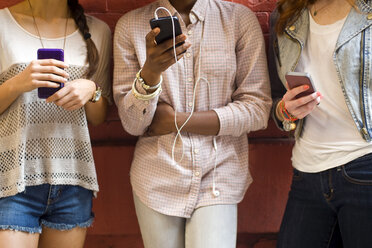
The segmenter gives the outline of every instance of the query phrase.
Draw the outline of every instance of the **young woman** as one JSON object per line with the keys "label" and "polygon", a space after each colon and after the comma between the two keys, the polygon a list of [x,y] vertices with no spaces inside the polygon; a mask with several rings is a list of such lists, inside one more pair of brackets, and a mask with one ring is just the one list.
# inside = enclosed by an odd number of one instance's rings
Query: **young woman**
{"label": "young woman", "polygon": [[[184,247],[197,248],[208,247],[231,248],[236,246],[237,216],[237,203],[241,201],[247,188],[252,181],[248,171],[248,150],[247,133],[266,127],[271,103],[265,55],[265,47],[260,26],[253,12],[239,4],[217,0],[160,0],[126,14],[121,18],[116,27],[114,42],[114,96],[124,128],[133,135],[139,135],[131,170],[131,181],[133,188],[136,211],[145,247],[178,248]],[[159,44],[155,39],[161,30],[157,28],[150,30],[149,20],[153,18],[157,7],[163,7],[169,10],[171,15],[176,15],[180,21],[183,34],[176,37],[176,44],[186,42],[173,50],[173,38]],[[165,10],[158,10],[156,14],[163,17],[170,15]],[[187,123],[184,123],[194,109],[195,110]],[[177,134],[182,125],[181,136]],[[175,53],[179,61],[175,64]]]}
{"label": "young woman", "polygon": [[[104,122],[110,89],[109,71],[110,45],[110,31],[106,24],[92,17],[84,15],[83,9],[77,0],[26,0],[14,6],[0,10],[0,237],[0,247],[83,247],[87,227],[91,225],[93,218],[91,210],[93,193],[97,192],[98,188],[87,124],[87,120],[94,125]],[[52,59],[36,60],[38,48],[64,49],[64,62]],[[43,87],[58,88],[60,83],[65,83],[64,87],[46,99],[38,98],[38,88]]]}
{"label": "young woman", "polygon": [[[343,246],[347,248],[370,248],[372,240],[370,229],[372,218],[372,116],[372,96],[371,60],[372,42],[372,0],[312,0],[279,0],[278,11],[272,16],[276,21],[276,33],[273,33],[271,51],[271,66],[276,67],[278,72],[272,70],[273,117],[277,120],[279,126],[289,130],[295,129],[296,142],[293,150],[292,161],[294,168],[293,181],[279,236],[278,247],[288,248],[329,247],[332,235],[339,226]],[[291,71],[306,72],[311,76],[318,91],[306,96],[294,98],[298,94],[309,89],[304,85],[290,89],[286,86],[285,74]]]}

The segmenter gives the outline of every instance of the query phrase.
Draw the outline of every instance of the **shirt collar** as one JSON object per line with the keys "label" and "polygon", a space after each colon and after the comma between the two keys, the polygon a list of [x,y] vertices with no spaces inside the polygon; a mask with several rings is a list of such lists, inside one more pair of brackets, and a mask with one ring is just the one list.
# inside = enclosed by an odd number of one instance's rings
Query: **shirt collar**
{"label": "shirt collar", "polygon": [[[204,22],[206,14],[209,2],[209,0],[197,0],[190,12],[190,19],[191,23],[194,23],[198,20],[193,20],[193,18],[191,18],[192,14],[199,20]],[[172,15],[176,15],[175,14],[179,15],[176,9],[170,4],[169,0],[159,0],[158,3],[158,5],[166,8],[170,11]],[[168,15],[164,13],[166,12],[161,10],[158,12],[163,14],[158,16],[161,16]]]}

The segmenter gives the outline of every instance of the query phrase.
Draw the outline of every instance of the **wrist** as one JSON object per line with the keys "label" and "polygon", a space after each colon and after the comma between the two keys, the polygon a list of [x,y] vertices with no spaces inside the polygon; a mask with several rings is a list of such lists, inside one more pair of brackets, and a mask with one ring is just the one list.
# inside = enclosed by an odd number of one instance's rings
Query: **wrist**
{"label": "wrist", "polygon": [[[188,117],[190,113],[178,112],[177,113],[177,125],[179,129],[183,124],[184,124]],[[173,117],[173,121],[174,131],[177,132],[177,130],[174,123],[174,115]],[[185,131],[187,127],[187,123],[182,130]]]}
{"label": "wrist", "polygon": [[92,88],[91,97],[89,101],[93,103],[98,102],[100,100],[102,91],[98,84],[94,83],[96,82],[90,81],[92,84]]}
{"label": "wrist", "polygon": [[291,115],[285,107],[285,105],[282,98],[282,100],[278,102],[277,106],[277,110],[279,113],[277,111],[277,116],[281,116],[283,128],[286,131],[291,131],[295,129],[296,129],[296,125],[295,121],[299,120],[295,116]]}
{"label": "wrist", "polygon": [[18,96],[22,94],[27,91],[22,89],[21,84],[17,83],[17,76],[10,79],[5,82],[4,82],[3,86],[5,86],[10,94]]}
{"label": "wrist", "polygon": [[141,76],[143,80],[144,80],[146,84],[150,86],[154,86],[158,84],[160,80],[161,74],[162,73],[157,73],[152,71],[152,70],[148,68],[146,62],[141,71]]}
{"label": "wrist", "polygon": [[278,101],[276,105],[275,112],[277,119],[282,122],[283,120],[284,122],[284,120],[280,107],[281,109],[281,101]]}

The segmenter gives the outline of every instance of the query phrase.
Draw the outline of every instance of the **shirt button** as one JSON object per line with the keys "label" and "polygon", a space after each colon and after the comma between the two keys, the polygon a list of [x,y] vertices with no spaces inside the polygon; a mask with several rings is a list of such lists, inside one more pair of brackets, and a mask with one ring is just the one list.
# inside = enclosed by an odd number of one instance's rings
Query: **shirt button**
{"label": "shirt button", "polygon": [[193,80],[194,79],[190,77],[189,79],[188,77],[188,82],[192,82]]}
{"label": "shirt button", "polygon": [[189,30],[188,33],[188,35],[192,35],[193,31],[192,33],[192,30]]}
{"label": "shirt button", "polygon": [[194,153],[197,154],[199,153],[199,149],[194,149]]}
{"label": "shirt button", "polygon": [[199,173],[201,172],[197,171],[193,174],[197,177],[201,174]]}
{"label": "shirt button", "polygon": [[372,13],[368,14],[367,18],[368,20],[372,20]]}
{"label": "shirt button", "polygon": [[189,102],[188,105],[190,107],[192,107],[193,103],[191,102]]}
{"label": "shirt button", "polygon": [[290,32],[291,31],[293,31],[297,28],[293,25],[289,27]]}
{"label": "shirt button", "polygon": [[191,57],[191,53],[187,52],[189,53],[186,53],[186,57],[189,58]]}
{"label": "shirt button", "polygon": [[145,101],[145,104],[148,105],[149,103],[149,101]]}
{"label": "shirt button", "polygon": [[196,21],[196,18],[194,14],[192,12],[190,15],[190,20],[192,23]]}

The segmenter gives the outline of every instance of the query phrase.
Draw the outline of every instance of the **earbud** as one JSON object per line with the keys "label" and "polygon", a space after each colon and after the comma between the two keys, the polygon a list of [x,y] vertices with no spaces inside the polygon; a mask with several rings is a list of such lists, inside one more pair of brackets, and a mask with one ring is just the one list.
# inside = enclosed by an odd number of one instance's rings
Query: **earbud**
{"label": "earbud", "polygon": [[213,137],[213,145],[216,152],[217,150],[217,148],[216,137]]}
{"label": "earbud", "polygon": [[213,180],[212,184],[213,184],[212,192],[215,197],[217,197],[221,194],[220,193],[217,189],[216,191],[215,182],[215,176],[217,161],[217,145],[216,136],[214,136],[213,139],[213,145],[215,152],[215,161],[213,173]]}
{"label": "earbud", "polygon": [[216,197],[217,197],[221,194],[220,193],[218,190],[214,189],[213,191],[213,195]]}

